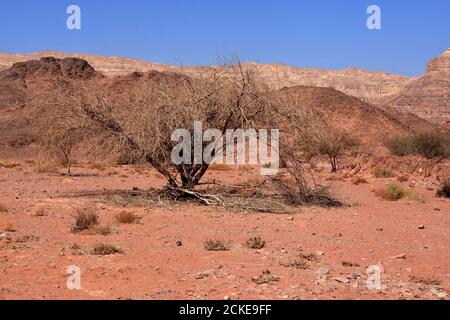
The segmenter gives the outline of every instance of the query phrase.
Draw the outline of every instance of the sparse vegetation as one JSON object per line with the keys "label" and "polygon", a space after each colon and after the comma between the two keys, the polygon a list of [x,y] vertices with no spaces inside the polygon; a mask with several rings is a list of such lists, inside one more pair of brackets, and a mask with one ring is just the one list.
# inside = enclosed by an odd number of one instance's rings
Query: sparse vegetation
{"label": "sparse vegetation", "polygon": [[397,156],[414,155],[419,155],[429,159],[438,158],[446,158],[450,156],[450,137],[448,134],[444,134],[437,132],[421,132],[405,137],[399,137],[387,140],[385,144],[392,154]]}
{"label": "sparse vegetation", "polygon": [[381,166],[378,166],[374,168],[372,174],[373,172],[374,177],[379,178],[390,178],[395,177],[394,173],[385,167]]}
{"label": "sparse vegetation", "polygon": [[2,223],[2,230],[8,232],[15,232],[14,224],[9,220],[7,220]]}
{"label": "sparse vegetation", "polygon": [[115,217],[117,222],[123,224],[133,224],[138,222],[138,221],[142,218],[137,215],[131,212],[123,210],[124,211],[119,212]]}
{"label": "sparse vegetation", "polygon": [[255,277],[252,278],[252,281],[257,284],[259,285],[262,284],[267,284],[272,282],[276,282],[280,281],[280,278],[272,275],[270,271],[268,270],[264,270],[259,276]]}
{"label": "sparse vegetation", "polygon": [[422,194],[414,192],[410,190],[404,189],[401,185],[395,184],[391,184],[384,189],[382,189],[376,190],[375,193],[377,196],[389,201],[396,201],[401,199],[406,198],[413,201],[417,201],[423,203],[425,203],[425,198]]}
{"label": "sparse vegetation", "polygon": [[322,126],[311,128],[313,129],[307,131],[302,143],[302,150],[306,152],[310,158],[317,156],[325,156],[329,162],[332,172],[337,172],[339,165],[339,158],[343,156],[348,151],[357,146],[357,141],[344,131],[337,130],[326,125],[320,125]]}
{"label": "sparse vegetation", "polygon": [[439,177],[439,181],[441,185],[440,189],[437,192],[437,196],[441,197],[445,197],[450,198],[450,172],[446,172],[442,177]]}
{"label": "sparse vegetation", "polygon": [[74,233],[78,233],[89,229],[95,227],[99,224],[99,218],[95,208],[92,206],[86,206],[82,207],[79,207],[75,209],[74,217],[75,221],[70,230]]}
{"label": "sparse vegetation", "polygon": [[390,184],[387,188],[383,189],[380,189],[376,191],[376,195],[386,200],[391,201],[396,201],[401,199],[407,196],[408,192],[399,185],[395,184]]}
{"label": "sparse vegetation", "polygon": [[253,237],[255,238],[251,238],[246,241],[245,246],[246,247],[250,249],[261,249],[265,247],[266,243],[261,237]]}
{"label": "sparse vegetation", "polygon": [[8,213],[9,209],[8,208],[5,204],[1,203],[0,204],[0,213]]}
{"label": "sparse vegetation", "polygon": [[208,251],[229,251],[230,249],[229,245],[224,242],[225,241],[217,240],[211,240],[211,239],[204,242],[204,249]]}
{"label": "sparse vegetation", "polygon": [[305,270],[309,268],[308,264],[304,261],[299,259],[293,259],[295,260],[290,260],[290,261],[286,263],[282,263],[281,265],[285,267],[295,268],[298,269]]}
{"label": "sparse vegetation", "polygon": [[96,255],[107,255],[122,254],[123,252],[123,250],[115,245],[100,243],[98,245],[97,243],[91,251],[91,254]]}
{"label": "sparse vegetation", "polygon": [[43,205],[38,205],[34,207],[31,212],[31,216],[38,217],[46,216],[47,214],[47,208]]}

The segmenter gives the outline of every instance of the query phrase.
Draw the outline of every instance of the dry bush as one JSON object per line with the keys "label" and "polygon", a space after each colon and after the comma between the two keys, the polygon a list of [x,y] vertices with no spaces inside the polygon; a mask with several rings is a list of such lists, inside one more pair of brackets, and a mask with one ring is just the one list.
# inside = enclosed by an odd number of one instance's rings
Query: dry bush
{"label": "dry bush", "polygon": [[229,245],[224,242],[225,241],[217,240],[211,240],[211,239],[204,242],[204,249],[208,251],[229,251],[230,249]]}
{"label": "dry bush", "polygon": [[59,171],[58,167],[54,162],[50,161],[40,161],[35,169],[35,171],[38,173],[53,174],[59,173]]}
{"label": "dry bush", "polygon": [[430,286],[438,286],[442,285],[442,281],[440,279],[433,277],[424,277],[410,276],[410,280],[415,283],[417,283]]}
{"label": "dry bush", "polygon": [[7,206],[5,204],[1,203],[0,204],[0,213],[8,213],[8,211],[9,211]]}
{"label": "dry bush", "polygon": [[441,187],[437,192],[437,196],[441,197],[445,197],[450,198],[450,172],[446,172],[442,177],[439,177],[439,181],[441,185]]}
{"label": "dry bush", "polygon": [[340,157],[344,156],[346,152],[354,148],[358,145],[357,141],[346,132],[338,130],[317,121],[318,124],[306,132],[305,136],[304,136],[300,147],[302,151],[306,152],[309,158],[312,158],[316,156],[322,156],[326,157],[331,167],[331,172],[337,172],[339,165],[339,161]]}
{"label": "dry bush", "polygon": [[95,227],[99,224],[99,218],[97,213],[95,207],[91,206],[84,207],[79,207],[74,210],[75,212],[74,217],[75,221],[70,230],[74,233],[78,233],[89,229]]}
{"label": "dry bush", "polygon": [[43,205],[36,205],[32,210],[30,215],[34,217],[42,217],[48,215],[47,210],[47,208]]}
{"label": "dry bush", "polygon": [[15,232],[14,224],[9,220],[7,220],[2,223],[2,230],[6,232]]}
{"label": "dry bush", "polygon": [[18,167],[20,167],[20,164],[19,163],[15,163],[2,160],[0,160],[0,167],[2,167],[8,169],[12,169]]}
{"label": "dry bush", "polygon": [[123,250],[115,245],[100,243],[98,245],[97,243],[91,251],[91,254],[96,255],[107,255],[122,254],[123,252]]}
{"label": "dry bush", "polygon": [[305,270],[309,268],[309,267],[307,263],[303,261],[298,259],[293,259],[295,260],[291,260],[286,263],[281,263],[281,265],[285,267],[289,267],[298,269]]}
{"label": "dry bush", "polygon": [[96,235],[107,236],[115,233],[117,231],[110,225],[95,225],[85,230],[85,233],[89,235]]}
{"label": "dry bush", "polygon": [[104,163],[99,162],[95,162],[91,164],[90,163],[89,168],[92,169],[100,171],[105,171],[107,169],[107,165]]}
{"label": "dry bush", "polygon": [[268,270],[264,270],[259,276],[255,277],[252,278],[252,281],[257,284],[267,284],[272,282],[276,282],[280,281],[280,278],[272,275],[270,271]]}
{"label": "dry bush", "polygon": [[410,178],[406,175],[401,175],[397,176],[397,181],[401,183],[407,182],[409,179]]}
{"label": "dry bush", "polygon": [[141,217],[131,212],[127,211],[124,210],[117,214],[115,218],[118,223],[127,224],[134,224],[138,222],[141,218]]}
{"label": "dry bush", "polygon": [[382,166],[378,166],[374,168],[372,172],[375,178],[388,178],[395,177],[395,175],[388,169]]}
{"label": "dry bush", "polygon": [[245,247],[251,249],[261,249],[265,247],[266,243],[261,237],[256,237],[248,239],[245,243]]}
{"label": "dry bush", "polygon": [[291,153],[285,152],[284,155],[284,160],[286,164],[286,167],[292,179],[291,181],[277,180],[272,180],[278,188],[287,203],[293,205],[316,205],[326,207],[342,207],[344,204],[332,196],[328,186],[317,185],[312,174],[304,165],[302,161],[298,159]]}

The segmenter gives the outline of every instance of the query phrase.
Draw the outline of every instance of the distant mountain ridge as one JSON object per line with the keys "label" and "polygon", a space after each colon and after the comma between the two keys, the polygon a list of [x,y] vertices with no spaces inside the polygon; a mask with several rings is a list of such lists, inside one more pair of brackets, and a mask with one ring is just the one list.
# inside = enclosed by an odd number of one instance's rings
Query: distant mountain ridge
{"label": "distant mountain ridge", "polygon": [[[276,89],[299,85],[326,87],[331,87],[350,95],[354,96],[371,103],[378,103],[383,99],[398,93],[417,78],[411,78],[399,75],[367,71],[355,68],[350,68],[339,71],[332,71],[313,68],[299,68],[281,64],[261,64],[253,62],[248,62],[262,77]],[[146,72],[152,70],[163,72],[181,70],[188,75],[196,76],[202,73],[205,67],[182,67],[174,65],[160,64],[137,59],[117,57],[107,57],[98,55],[66,53],[51,51],[29,54],[0,54],[0,70],[5,70],[17,62],[39,59],[43,57],[52,56],[60,59],[74,57],[86,60],[94,69],[108,77],[123,76],[135,72]]]}

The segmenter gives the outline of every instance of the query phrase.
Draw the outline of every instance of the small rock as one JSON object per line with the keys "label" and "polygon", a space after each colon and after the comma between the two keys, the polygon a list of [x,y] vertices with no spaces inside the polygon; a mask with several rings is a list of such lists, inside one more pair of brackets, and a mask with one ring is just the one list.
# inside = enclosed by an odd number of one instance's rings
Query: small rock
{"label": "small rock", "polygon": [[349,283],[350,281],[348,278],[344,277],[335,277],[334,280],[341,283]]}
{"label": "small rock", "polygon": [[317,272],[320,278],[324,277],[325,275],[329,274],[330,270],[329,268],[324,267],[320,267]]}
{"label": "small rock", "polygon": [[179,247],[183,246],[183,244],[181,240],[177,240],[176,243],[177,246]]}
{"label": "small rock", "polygon": [[406,254],[401,254],[391,257],[391,259],[406,259],[407,255],[406,257]]}
{"label": "small rock", "polygon": [[288,217],[287,220],[289,221],[293,221],[294,219],[294,217]]}
{"label": "small rock", "polygon": [[230,296],[224,296],[223,300],[231,300]]}
{"label": "small rock", "polygon": [[317,256],[323,256],[326,254],[322,251],[316,251],[313,253]]}
{"label": "small rock", "polygon": [[423,224],[421,225],[419,225],[418,229],[423,230],[425,229],[425,225]]}
{"label": "small rock", "polygon": [[434,211],[441,211],[441,209],[439,208],[434,208]]}
{"label": "small rock", "polygon": [[377,228],[376,230],[380,232],[384,231],[384,229],[382,228]]}

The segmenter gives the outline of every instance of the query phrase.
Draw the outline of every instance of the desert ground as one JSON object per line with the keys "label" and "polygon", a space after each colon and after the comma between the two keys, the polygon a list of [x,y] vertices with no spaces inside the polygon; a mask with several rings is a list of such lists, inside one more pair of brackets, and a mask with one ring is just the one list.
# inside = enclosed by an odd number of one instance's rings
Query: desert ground
{"label": "desert ground", "polygon": [[[376,178],[371,174],[361,175],[358,185],[353,178],[318,169],[317,176],[331,185],[333,194],[347,204],[344,208],[323,208],[315,206],[292,206],[281,212],[260,212],[256,210],[231,210],[226,206],[206,206],[194,201],[175,203],[163,201],[150,201],[145,190],[164,187],[165,179],[149,167],[90,164],[86,163],[73,167],[73,176],[64,175],[64,168],[41,168],[37,161],[3,161],[0,167],[0,299],[317,299],[447,299],[450,287],[450,199],[436,197],[437,184],[436,180],[413,177],[400,184],[421,197],[389,201],[379,198],[374,191],[398,180],[394,178]],[[108,226],[106,235],[71,232],[75,208],[92,207],[99,215],[101,225]],[[231,185],[245,184],[252,175],[249,168],[219,168],[208,172],[206,179],[217,179]],[[67,268],[73,265],[79,266],[81,271],[81,290],[69,290],[67,286]],[[380,267],[382,288],[378,290],[367,288],[368,266]],[[115,216],[123,211],[134,213],[140,218],[130,224],[118,223]],[[97,254],[92,250],[99,244],[115,245],[120,252],[113,254]],[[207,251],[205,245],[206,240],[221,240],[227,251]],[[258,236],[266,245],[260,249],[249,249],[245,241]]]}

